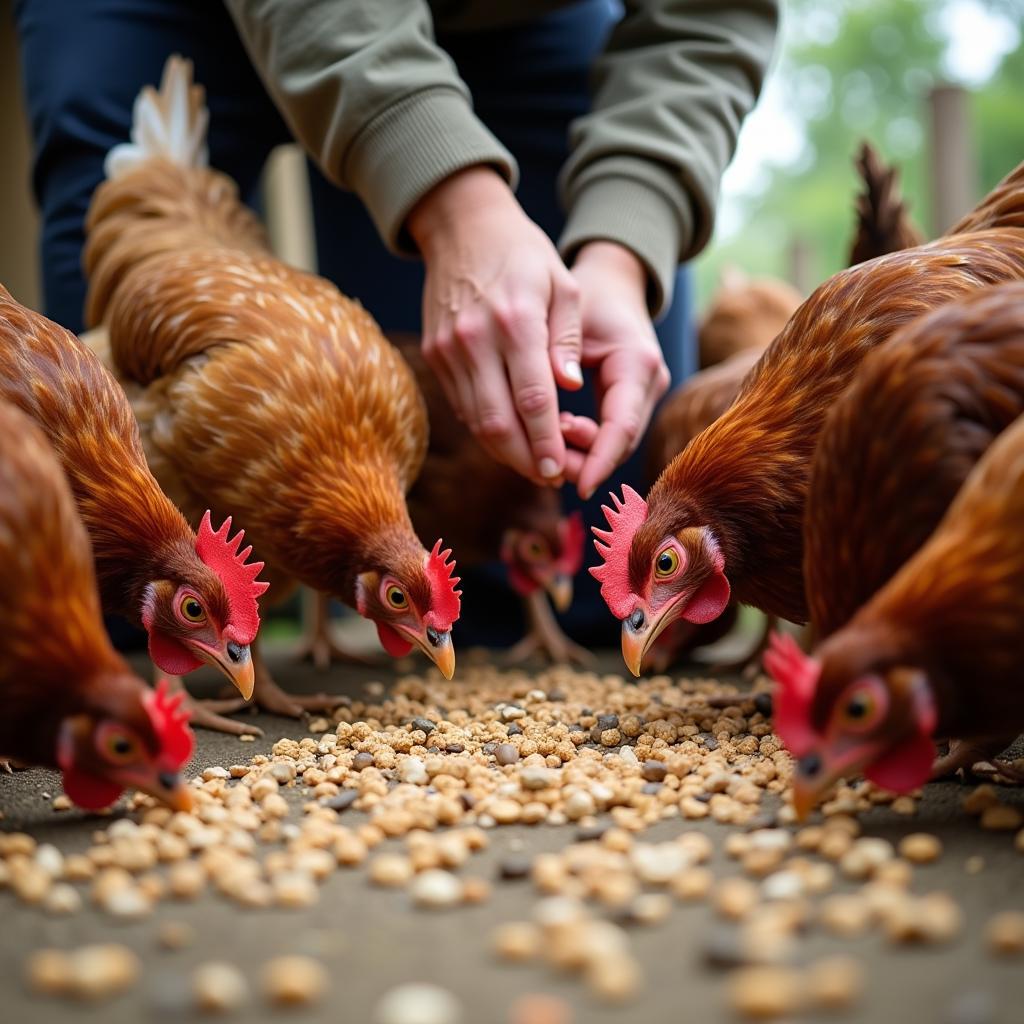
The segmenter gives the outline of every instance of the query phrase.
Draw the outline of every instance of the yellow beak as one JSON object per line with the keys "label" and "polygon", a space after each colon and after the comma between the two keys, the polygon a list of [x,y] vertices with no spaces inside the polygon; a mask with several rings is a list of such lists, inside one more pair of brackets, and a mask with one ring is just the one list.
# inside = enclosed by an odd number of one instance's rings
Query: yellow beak
{"label": "yellow beak", "polygon": [[573,583],[572,578],[564,575],[557,575],[547,584],[546,589],[557,611],[563,613],[568,610],[572,602],[573,594]]}

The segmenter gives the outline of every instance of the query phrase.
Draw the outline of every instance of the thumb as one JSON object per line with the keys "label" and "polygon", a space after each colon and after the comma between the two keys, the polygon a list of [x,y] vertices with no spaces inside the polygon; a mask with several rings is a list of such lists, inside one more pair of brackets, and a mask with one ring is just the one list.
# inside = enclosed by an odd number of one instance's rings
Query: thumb
{"label": "thumb", "polygon": [[581,353],[582,347],[580,294],[577,282],[571,275],[566,274],[555,279],[549,310],[548,322],[549,336],[549,353],[556,382],[560,388],[575,391],[582,387]]}

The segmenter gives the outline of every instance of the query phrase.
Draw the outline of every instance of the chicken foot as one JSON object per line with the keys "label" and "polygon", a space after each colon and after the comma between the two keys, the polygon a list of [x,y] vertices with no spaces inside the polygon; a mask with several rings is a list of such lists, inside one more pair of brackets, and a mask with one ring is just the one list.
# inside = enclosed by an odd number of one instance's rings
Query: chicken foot
{"label": "chicken foot", "polygon": [[1024,784],[1024,764],[997,759],[996,755],[1011,745],[1017,737],[1013,734],[993,739],[989,737],[951,741],[948,752],[934,761],[932,769],[932,779],[942,779],[959,771],[989,778],[995,781],[1004,781],[1010,784]]}
{"label": "chicken foot", "polygon": [[[182,707],[189,711],[190,723],[193,727],[203,728],[234,735],[246,735],[263,736],[262,730],[254,724],[226,717],[222,713],[237,711],[247,706],[247,702],[239,696],[231,699],[207,700],[195,700],[185,688],[180,676],[165,675],[170,688],[174,692],[182,692],[186,695]],[[164,674],[158,673],[158,678]]]}
{"label": "chicken foot", "polygon": [[311,695],[298,695],[286,693],[274,680],[263,658],[257,638],[250,647],[253,662],[255,681],[253,703],[269,713],[290,717],[299,718],[306,712],[332,710],[341,704],[340,696],[322,693]]}
{"label": "chicken foot", "polygon": [[335,641],[331,635],[329,610],[330,596],[319,592],[306,591],[303,595],[304,625],[304,635],[296,651],[297,658],[302,661],[311,661],[317,670],[326,671],[332,663],[372,666],[378,664],[374,659],[346,650]]}
{"label": "chicken foot", "polygon": [[506,653],[504,660],[505,664],[516,664],[525,660],[535,653],[540,653],[556,664],[574,664],[582,666],[592,665],[597,661],[591,652],[572,642],[560,627],[552,611],[546,595],[543,591],[538,590],[524,598],[523,602],[529,625],[527,634]]}

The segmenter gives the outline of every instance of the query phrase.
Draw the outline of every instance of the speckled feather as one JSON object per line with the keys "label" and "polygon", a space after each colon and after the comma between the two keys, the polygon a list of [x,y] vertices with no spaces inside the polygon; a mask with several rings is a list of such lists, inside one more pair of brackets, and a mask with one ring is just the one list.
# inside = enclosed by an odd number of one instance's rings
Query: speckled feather
{"label": "speckled feather", "polygon": [[1024,282],[989,288],[916,320],[867,357],[853,384],[828,416],[812,466],[805,534],[805,576],[812,623],[820,639],[840,628],[930,536],[970,472],[997,435],[1024,411]]}
{"label": "speckled feather", "polygon": [[834,636],[820,651],[823,660],[844,639],[891,663],[924,667],[937,694],[939,717],[936,735],[967,737],[1006,736],[1024,728],[1024,688],[1021,684],[1021,652],[1024,648],[1024,474],[1024,417],[1018,417],[987,449],[930,539],[852,619],[849,627]]}
{"label": "speckled feather", "polygon": [[[817,289],[800,308],[745,381],[742,392],[730,409],[686,448],[661,475],[649,494],[649,518],[634,539],[630,559],[631,573],[640,586],[662,537],[690,526],[709,525],[720,543],[735,598],[795,622],[807,621],[807,608],[802,575],[803,553],[802,524],[810,462],[827,413],[850,382],[866,355],[916,316],[985,285],[1024,278],[1024,231],[1015,227],[975,231],[876,259],[839,273]],[[1024,220],[1024,169],[1017,169],[983,206],[970,226]]]}
{"label": "speckled feather", "polygon": [[0,397],[20,407],[43,429],[68,478],[81,516],[90,537],[104,607],[138,621],[143,588],[150,579],[186,577],[210,580],[211,575],[195,554],[195,538],[184,518],[159,487],[147,465],[132,410],[118,384],[97,359],[76,337],[46,318],[19,305],[0,286]]}
{"label": "speckled feather", "polygon": [[0,586],[0,620],[3,624],[3,639],[0,643],[0,755],[12,756],[33,764],[55,765],[56,735],[63,716],[102,708],[119,716],[155,747],[156,740],[141,701],[146,689],[112,649],[102,623],[90,545],[66,479],[44,433],[16,407],[0,399],[0,563],[4,568]]}
{"label": "speckled feather", "polygon": [[280,596],[291,577],[354,604],[354,574],[395,561],[418,570],[425,555],[412,530],[404,498],[424,459],[427,439],[426,411],[409,368],[366,312],[327,281],[286,266],[268,253],[256,221],[240,204],[234,184],[215,171],[153,159],[102,185],[90,210],[86,264],[90,274],[89,317],[108,326],[111,364],[128,389],[154,472],[193,520],[209,505],[222,514],[232,513],[267,566],[263,576]]}

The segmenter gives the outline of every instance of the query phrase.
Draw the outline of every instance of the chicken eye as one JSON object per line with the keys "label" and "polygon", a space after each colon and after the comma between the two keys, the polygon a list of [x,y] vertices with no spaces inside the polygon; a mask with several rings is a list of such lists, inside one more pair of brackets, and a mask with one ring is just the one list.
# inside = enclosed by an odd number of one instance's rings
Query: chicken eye
{"label": "chicken eye", "polygon": [[862,722],[870,717],[873,707],[873,698],[867,693],[862,692],[853,695],[847,703],[845,709],[845,715],[849,721],[857,723]]}
{"label": "chicken eye", "polygon": [[655,561],[655,569],[657,577],[664,578],[670,576],[676,571],[679,565],[679,554],[671,547],[665,549],[659,553]]}
{"label": "chicken eye", "polygon": [[126,734],[114,732],[105,737],[105,750],[108,758],[116,763],[126,763],[134,759],[136,755],[137,747],[135,740]]}
{"label": "chicken eye", "polygon": [[180,612],[183,618],[187,621],[193,623],[200,623],[204,621],[206,617],[203,607],[195,597],[187,596],[181,602],[179,606]]}
{"label": "chicken eye", "polygon": [[408,600],[406,595],[402,589],[395,585],[389,585],[385,592],[385,596],[388,603],[394,610],[405,610],[408,606]]}

